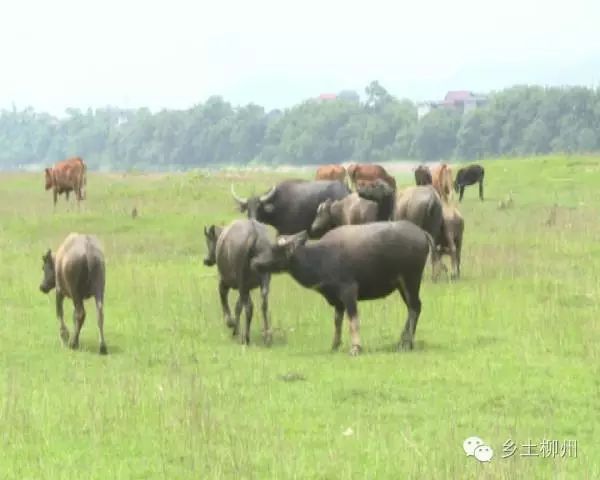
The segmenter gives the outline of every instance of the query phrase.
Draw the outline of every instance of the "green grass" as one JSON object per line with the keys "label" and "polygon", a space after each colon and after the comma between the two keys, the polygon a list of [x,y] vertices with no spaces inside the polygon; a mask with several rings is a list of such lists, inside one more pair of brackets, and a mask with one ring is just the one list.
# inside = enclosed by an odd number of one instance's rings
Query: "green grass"
{"label": "green grass", "polygon": [[[460,208],[466,223],[461,282],[431,284],[429,265],[422,289],[423,308],[412,353],[394,352],[407,313],[398,295],[359,304],[364,355],[351,359],[346,320],[341,352],[330,354],[334,312],[316,292],[305,290],[286,275],[274,276],[270,303],[275,342],[271,348],[263,347],[258,292],[250,348],[236,343],[223,323],[218,300],[216,270],[204,267],[203,225],[227,222],[239,216],[228,191],[231,180],[242,195],[265,190],[279,177],[258,174],[88,175],[88,198],[80,212],[61,198],[55,214],[41,174],[6,174],[0,178],[0,385],[0,479],[203,479],[207,478],[344,479],[600,478],[600,456],[597,439],[600,422],[599,293],[600,239],[600,157],[558,157],[486,162],[486,202],[479,203],[475,187],[468,188]],[[97,234],[104,246],[107,263],[105,327],[109,356],[99,356],[94,304],[90,300],[79,352],[60,347],[53,295],[39,293],[43,252],[56,247],[71,230]],[[578,442],[577,458],[502,457],[502,444],[509,439],[519,443],[574,439]],[[489,465],[464,456],[462,441],[473,434],[482,437],[496,452]],[[511,190],[515,206],[499,211],[497,203]],[[558,204],[555,225],[544,225],[553,204]],[[72,302],[65,302],[65,313],[71,330]],[[296,374],[304,379],[283,381],[286,374]],[[410,176],[397,176],[400,184],[412,183]],[[137,220],[129,216],[133,205],[140,211]]]}

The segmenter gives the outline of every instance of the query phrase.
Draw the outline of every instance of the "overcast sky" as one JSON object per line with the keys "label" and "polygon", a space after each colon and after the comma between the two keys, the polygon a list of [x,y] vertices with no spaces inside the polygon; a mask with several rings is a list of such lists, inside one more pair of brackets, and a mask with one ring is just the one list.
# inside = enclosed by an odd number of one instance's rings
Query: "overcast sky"
{"label": "overcast sky", "polygon": [[280,0],[176,0],[162,1],[116,0],[86,1],[57,0],[47,1],[6,1],[0,6],[0,107],[7,108],[14,102],[19,109],[28,106],[60,115],[68,106],[83,108],[110,105],[126,107],[187,108],[216,93],[235,104],[257,103],[269,109],[286,107],[321,93],[353,88],[362,94],[366,85],[375,78],[395,96],[417,100],[441,98],[449,88],[486,91],[520,83],[600,85],[600,0],[541,1],[523,0],[440,0],[398,1],[306,0],[291,2]]}

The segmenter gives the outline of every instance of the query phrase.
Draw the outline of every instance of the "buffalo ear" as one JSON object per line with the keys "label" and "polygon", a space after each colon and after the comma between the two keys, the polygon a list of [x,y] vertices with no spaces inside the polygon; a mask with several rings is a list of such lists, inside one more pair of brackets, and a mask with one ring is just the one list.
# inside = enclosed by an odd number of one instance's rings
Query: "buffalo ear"
{"label": "buffalo ear", "polygon": [[263,207],[264,211],[270,214],[274,212],[275,208],[275,206],[271,203],[265,203]]}

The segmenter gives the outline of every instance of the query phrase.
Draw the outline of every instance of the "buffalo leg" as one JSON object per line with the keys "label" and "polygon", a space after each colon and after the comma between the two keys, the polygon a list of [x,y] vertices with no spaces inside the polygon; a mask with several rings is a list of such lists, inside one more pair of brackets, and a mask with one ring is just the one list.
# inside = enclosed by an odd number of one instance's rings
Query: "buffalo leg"
{"label": "buffalo leg", "polygon": [[239,331],[240,318],[241,314],[244,304],[242,297],[242,295],[240,294],[236,303],[235,308],[235,316],[233,329],[232,336],[237,336]]}
{"label": "buffalo leg", "polygon": [[53,203],[55,208],[57,203],[58,197],[58,193],[56,189],[56,187],[53,191]]}
{"label": "buffalo leg", "polygon": [[222,309],[223,314],[226,325],[230,328],[234,328],[235,324],[231,316],[231,312],[229,307],[228,300],[229,287],[225,285],[225,284],[221,279],[219,282],[219,292]]}
{"label": "buffalo leg", "polygon": [[460,278],[460,272],[461,256],[462,244],[462,240],[458,240],[456,243],[456,279]]}
{"label": "buffalo leg", "polygon": [[249,292],[244,292],[244,294],[240,293],[240,297],[244,306],[245,312],[245,327],[243,335],[241,337],[241,342],[244,344],[249,345],[250,341],[250,332],[251,324],[253,313],[253,303]]}
{"label": "buffalo leg", "polygon": [[399,291],[408,309],[408,314],[398,347],[400,349],[413,349],[413,342],[417,324],[421,309],[421,302],[419,296],[420,285],[421,279],[421,275],[419,275],[410,279],[402,278],[399,283]]}
{"label": "buffalo leg", "polygon": [[479,183],[479,196],[481,201],[485,200],[484,199],[483,188],[483,180],[480,180]]}
{"label": "buffalo leg", "polygon": [[349,318],[349,325],[351,340],[351,344],[350,355],[355,356],[359,354],[361,350],[360,329],[357,306],[357,289],[355,285],[354,287],[347,289],[343,296],[343,303]]}
{"label": "buffalo leg", "polygon": [[56,314],[59,321],[60,325],[59,335],[64,346],[68,343],[69,337],[69,332],[64,321],[64,312],[63,308],[64,296],[63,294],[57,291],[56,294]]}
{"label": "buffalo leg", "polygon": [[66,201],[68,204],[69,199],[70,191],[67,190],[65,193],[66,197]]}
{"label": "buffalo leg", "polygon": [[82,299],[77,301],[74,301],[74,305],[75,305],[73,317],[74,321],[74,332],[69,345],[73,349],[77,349],[79,346],[79,337],[81,329],[85,320],[86,315]]}
{"label": "buffalo leg", "polygon": [[334,336],[332,344],[332,351],[337,351],[341,344],[342,322],[343,324],[344,309],[343,305],[335,306],[334,327]]}
{"label": "buffalo leg", "polygon": [[270,282],[270,275],[265,275],[261,280],[261,307],[263,319],[263,340],[266,345],[270,345],[272,342],[272,334],[269,322],[268,307],[268,301]]}
{"label": "buffalo leg", "polygon": [[104,336],[104,327],[103,302],[103,298],[102,294],[97,294],[95,298],[97,317],[97,321],[99,332],[99,353],[103,355],[107,355],[107,349]]}

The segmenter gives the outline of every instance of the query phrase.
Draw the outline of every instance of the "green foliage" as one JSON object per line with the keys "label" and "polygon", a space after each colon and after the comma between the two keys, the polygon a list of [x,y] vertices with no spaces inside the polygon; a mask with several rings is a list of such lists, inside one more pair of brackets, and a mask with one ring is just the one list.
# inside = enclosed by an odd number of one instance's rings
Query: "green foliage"
{"label": "green foliage", "polygon": [[126,110],[111,107],[94,110],[67,109],[65,117],[58,119],[30,108],[0,112],[0,169],[27,165],[37,168],[72,155],[84,156],[91,169],[112,169],[171,170],[229,165],[280,164],[299,165],[333,163],[351,161],[374,162],[411,158],[428,161],[455,158],[470,160],[497,156],[539,154],[554,152],[593,152],[600,149],[600,91],[582,87],[546,88],[535,86],[517,86],[490,94],[488,103],[464,115],[461,111],[438,107],[417,122],[416,105],[412,102],[395,98],[376,80],[364,88],[365,99],[362,103],[357,92],[343,89],[335,100],[309,100],[284,111],[274,110],[268,113],[260,106],[252,104],[235,107],[218,96],[210,97],[203,103],[182,111],[164,110],[154,113],[145,108]]}

